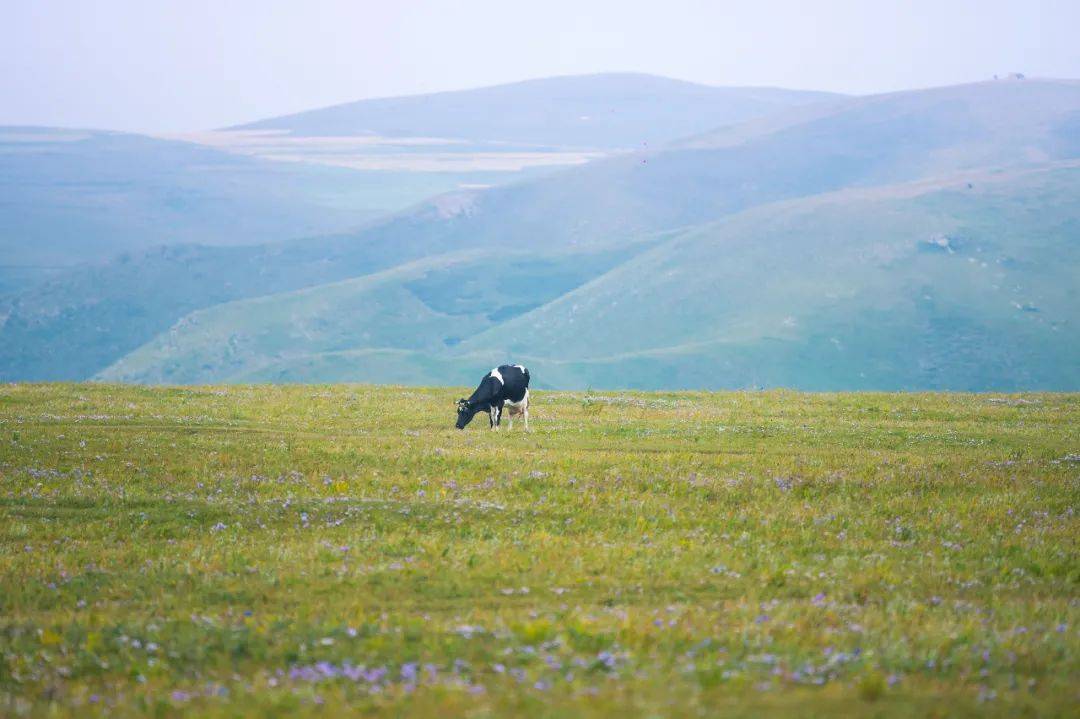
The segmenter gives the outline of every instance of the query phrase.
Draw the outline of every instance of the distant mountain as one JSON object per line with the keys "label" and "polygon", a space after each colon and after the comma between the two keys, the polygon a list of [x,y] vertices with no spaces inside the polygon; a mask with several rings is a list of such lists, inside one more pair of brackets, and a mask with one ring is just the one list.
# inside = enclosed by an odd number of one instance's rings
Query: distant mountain
{"label": "distant mountain", "polygon": [[[353,229],[378,216],[396,212],[433,195],[468,187],[485,187],[524,180],[621,149],[704,131],[719,123],[754,118],[834,95],[772,89],[714,88],[644,75],[606,75],[539,80],[471,91],[368,101],[260,122],[246,127],[287,131],[288,138],[277,132],[192,133],[177,140],[124,133],[36,127],[0,127],[0,295],[19,291],[70,266],[157,246],[187,243],[222,245],[264,243]],[[328,132],[354,138],[312,137]]]}
{"label": "distant mountain", "polygon": [[898,183],[975,168],[1020,165],[1080,157],[1080,81],[1002,81],[858,98],[791,111],[793,117],[751,122],[744,126],[719,130],[691,143],[677,143],[667,148],[610,158],[535,180],[476,194],[470,203],[468,217],[447,224],[446,231],[524,243],[590,243],[711,221],[754,205],[853,187]]}
{"label": "distant mountain", "polygon": [[262,243],[355,228],[390,208],[396,210],[423,197],[457,187],[460,177],[408,178],[409,188],[395,176],[291,163],[276,163],[238,156],[191,144],[122,133],[31,127],[0,127],[0,293],[26,286],[65,267],[84,262],[99,262],[124,252],[138,252],[149,247],[177,243],[228,245]]}
{"label": "distant mountain", "polygon": [[[259,247],[182,249],[150,253],[65,277],[0,307],[0,377],[99,377],[163,381],[353,379],[422,381],[409,367],[437,365],[436,358],[451,357],[446,382],[511,353],[541,364],[551,385],[610,384],[641,386],[743,386],[780,383],[808,387],[964,387],[1077,386],[1060,352],[1074,346],[1077,329],[1056,315],[1045,336],[1028,333],[1031,317],[1047,318],[1073,306],[1065,270],[1080,230],[1070,209],[1078,196],[1070,164],[1080,159],[1080,82],[1025,81],[978,84],[842,100],[696,136],[663,149],[616,156],[520,183],[443,195],[353,233]],[[952,259],[969,229],[1004,262],[1026,262],[1018,286],[1042,284],[1061,301],[1012,299],[1023,314],[981,314],[980,304],[997,300],[982,289],[954,296],[954,314],[874,313],[873,291],[861,285],[847,288],[853,306],[843,309],[814,303],[832,292],[832,277],[862,272],[856,258],[873,257],[874,239],[898,257],[911,250],[913,263],[865,273],[885,283],[887,298],[904,297],[920,271],[940,271],[919,253],[941,251]],[[788,312],[778,318],[782,328],[825,327],[827,314],[838,324],[819,342],[859,347],[855,339],[889,327],[879,341],[903,337],[908,350],[935,327],[923,360],[944,367],[938,374],[880,360],[878,372],[807,350],[802,372],[787,369],[808,340],[792,335],[753,339],[748,328],[769,329],[774,315],[746,313],[735,323],[701,308],[744,301],[726,287],[772,288],[780,304],[825,313],[811,318]],[[539,269],[534,294],[484,294],[492,309],[456,313],[440,310],[477,275],[497,283],[506,251],[547,266],[573,256],[607,258],[585,265],[593,275],[547,286]],[[427,258],[424,281],[444,288],[429,317],[414,326],[415,345],[384,339],[389,326],[406,333],[424,292],[395,285],[395,268]],[[1005,359],[964,365],[941,358],[973,348],[1007,352]],[[337,306],[336,302],[382,301],[389,291],[401,312],[383,317],[373,304]],[[804,280],[781,260],[810,251]],[[698,374],[700,361],[730,368],[724,381]],[[756,263],[781,268],[787,285],[778,288]],[[292,312],[289,299],[276,294],[303,289],[304,311]],[[820,194],[834,198],[821,211],[796,210]],[[272,317],[296,318],[306,331],[296,335]],[[790,219],[786,234],[768,223],[773,213]],[[346,280],[349,293],[316,287]],[[990,194],[981,186],[1000,174],[1000,189]],[[255,307],[275,307],[265,321],[256,319]],[[763,297],[750,294],[746,306],[768,306]],[[738,263],[730,266],[725,237],[731,240]],[[668,272],[683,284],[656,285]],[[849,200],[862,210],[851,216],[841,211]],[[449,268],[441,273],[434,259],[442,254]],[[752,253],[759,226],[762,256]],[[590,293],[611,286],[601,302]],[[226,357],[215,342],[236,347]],[[269,295],[263,303],[234,302]],[[694,260],[679,266],[679,252]]]}
{"label": "distant mountain", "polygon": [[529,181],[483,190],[462,192],[388,219],[355,236],[355,242],[374,245],[423,238],[429,251],[511,243],[516,247],[585,246],[641,236],[663,230],[712,221],[755,205],[849,188],[898,183],[970,169],[1039,163],[1080,158],[1080,81],[992,82],[852,99],[791,111],[793,118],[756,121],[665,148],[610,157]]}
{"label": "distant mountain", "polygon": [[536,146],[620,149],[643,149],[720,126],[774,114],[789,108],[839,97],[835,94],[770,88],[714,87],[644,74],[613,73],[538,79],[470,90],[365,100],[258,121],[229,128],[235,130],[274,130],[300,136],[332,136],[369,135],[395,137],[430,137]]}

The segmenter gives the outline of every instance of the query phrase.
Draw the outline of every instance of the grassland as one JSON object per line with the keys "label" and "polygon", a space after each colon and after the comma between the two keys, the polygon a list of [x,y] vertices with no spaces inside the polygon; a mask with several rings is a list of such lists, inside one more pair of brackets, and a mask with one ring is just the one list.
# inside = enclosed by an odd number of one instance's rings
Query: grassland
{"label": "grassland", "polygon": [[101,385],[0,385],[0,715],[332,715],[346,709],[373,715],[454,716],[913,715],[1076,715],[1080,675],[1079,528],[1080,395],[1006,395],[727,393],[537,393],[531,433],[452,430],[453,402],[461,390],[346,386],[154,388]]}

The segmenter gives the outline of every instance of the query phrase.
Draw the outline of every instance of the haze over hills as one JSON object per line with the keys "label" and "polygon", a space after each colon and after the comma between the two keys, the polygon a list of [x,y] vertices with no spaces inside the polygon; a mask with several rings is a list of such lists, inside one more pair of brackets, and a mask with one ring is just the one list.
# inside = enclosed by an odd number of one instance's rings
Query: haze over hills
{"label": "haze over hills", "polygon": [[262,120],[216,131],[183,135],[183,139],[266,159],[299,161],[361,169],[426,172],[473,171],[508,172],[579,164],[611,153],[653,147],[725,124],[737,123],[842,96],[829,93],[748,87],[714,87],[637,73],[604,74],[547,78],[482,88],[414,96],[371,99]]}
{"label": "haze over hills", "polygon": [[1076,388],[1079,303],[1075,282],[1080,223],[1075,161],[1080,159],[1080,82],[1027,80],[976,84],[827,102],[695,135],[666,147],[610,157],[509,185],[445,194],[350,233],[251,247],[188,247],[160,250],[67,275],[7,303],[0,333],[0,377],[69,377],[178,382],[273,380],[462,382],[502,359],[526,359],[537,368],[538,386],[733,387],[785,385],[810,388]]}
{"label": "haze over hills", "polygon": [[476,89],[413,96],[370,99],[243,124],[229,129],[278,131],[298,136],[340,136],[359,135],[442,138],[523,146],[634,149],[657,145],[716,127],[765,116],[793,107],[838,98],[837,94],[768,88],[715,87],[639,73],[609,73],[603,74],[546,78]]}
{"label": "haze over hills", "polygon": [[100,262],[124,252],[138,252],[154,246],[181,243],[212,245],[257,244],[355,228],[390,210],[396,210],[432,194],[456,188],[463,180],[492,181],[491,173],[402,175],[393,173],[364,173],[299,163],[277,163],[234,155],[193,144],[124,133],[32,127],[0,127],[0,266],[0,294],[28,286],[62,268],[85,262]]}
{"label": "haze over hills", "polygon": [[[651,138],[665,141],[713,127],[721,119],[744,120],[831,96],[814,92],[704,87],[640,74],[560,78],[454,93],[370,101],[265,122],[273,125],[297,123],[296,131],[205,132],[155,138],[125,133],[33,127],[0,127],[0,247],[0,294],[25,288],[63,268],[83,262],[99,262],[119,253],[181,243],[224,245],[266,243],[358,228],[368,220],[403,209],[428,197],[464,187],[486,187],[535,177],[556,168],[583,163],[617,149],[610,132],[619,129],[636,145]],[[584,122],[601,141],[588,150],[575,147],[587,133],[570,131]],[[340,130],[346,137],[313,137],[319,126]],[[583,120],[588,107],[603,108],[603,116]],[[570,123],[552,124],[555,117],[572,118]],[[334,128],[319,119],[337,117]],[[530,143],[544,133],[542,147]]]}

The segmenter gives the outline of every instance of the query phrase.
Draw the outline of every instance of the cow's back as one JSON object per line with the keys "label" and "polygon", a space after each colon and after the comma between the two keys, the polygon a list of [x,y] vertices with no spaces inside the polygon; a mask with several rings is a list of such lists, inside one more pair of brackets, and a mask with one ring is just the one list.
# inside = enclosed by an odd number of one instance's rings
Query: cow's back
{"label": "cow's back", "polygon": [[499,373],[503,377],[505,398],[513,402],[520,402],[524,396],[528,388],[530,378],[528,370],[522,365],[503,365],[497,368]]}

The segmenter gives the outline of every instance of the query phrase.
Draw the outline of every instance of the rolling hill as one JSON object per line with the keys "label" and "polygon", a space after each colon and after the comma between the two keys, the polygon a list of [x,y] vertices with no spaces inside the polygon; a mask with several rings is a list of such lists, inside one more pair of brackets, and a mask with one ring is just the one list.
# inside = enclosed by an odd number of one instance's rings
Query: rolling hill
{"label": "rolling hill", "polygon": [[[99,379],[143,382],[202,383],[210,381],[325,380],[463,383],[492,363],[511,358],[529,363],[542,387],[709,387],[795,386],[805,388],[972,389],[989,386],[1008,389],[1080,386],[1080,290],[1074,282],[1080,271],[1080,166],[1071,163],[1043,169],[966,173],[963,177],[831,194],[763,206],[661,239],[627,256],[561,257],[541,267],[493,265],[480,254],[436,257],[357,280],[217,306],[186,317],[167,332],[101,373]],[[464,284],[484,267],[491,268],[499,288]],[[523,277],[537,278],[539,289],[507,297]],[[578,270],[569,282],[550,282],[544,271],[558,275],[571,267]],[[502,307],[528,308],[538,308],[499,317]]]}
{"label": "rolling hill", "polygon": [[224,245],[257,244],[355,228],[388,211],[397,210],[430,195],[452,189],[465,180],[493,181],[490,173],[415,174],[362,172],[297,163],[283,163],[238,156],[193,144],[124,133],[32,127],[1,127],[0,140],[0,293],[21,289],[64,268],[84,262],[100,262],[125,252],[138,252],[154,246],[181,243]]}
{"label": "rolling hill", "polygon": [[1050,169],[967,173],[952,179],[837,193],[764,206],[688,231],[538,310],[471,337],[458,351],[480,357],[494,348],[535,365],[555,386],[726,387],[788,386],[809,389],[1017,389],[1080,388],[1080,202],[1080,165],[1072,164]]}
{"label": "rolling hill", "polygon": [[[992,167],[1013,178],[1040,167],[1048,177],[1044,199],[1018,180],[1015,186],[1031,211],[1002,215],[1001,237],[986,235],[987,241],[1008,255],[1010,243],[1049,231],[1043,221],[1061,220],[1047,241],[1066,254],[1077,230],[1060,208],[1043,217],[1042,202],[1069,207],[1078,195],[1067,164],[1080,157],[1080,82],[1030,81],[985,83],[841,100],[698,135],[665,148],[616,156],[518,183],[440,196],[352,233],[256,247],[230,248],[189,247],[147,254],[67,276],[5,305],[0,334],[0,376],[161,378],[166,371],[152,361],[161,335],[188,313],[224,302],[277,294],[387,271],[403,263],[476,250],[532,255],[540,260],[566,253],[604,253],[620,247],[633,254],[655,244],[645,263],[667,261],[664,251],[682,231],[733,233],[719,228],[737,215],[762,223],[792,202],[848,191],[909,194],[908,183],[930,180],[930,187],[972,182],[978,197]],[[509,322],[444,332],[436,339],[480,331],[491,340],[464,341],[453,353],[475,352],[477,366],[488,365],[510,349],[548,363],[556,386],[601,385],[614,375],[621,385],[738,386],[780,383],[802,386],[945,386],[957,378],[953,365],[938,375],[884,364],[879,373],[835,363],[794,375],[787,368],[782,334],[776,352],[757,353],[721,315],[695,315],[690,309],[711,303],[712,285],[691,283],[700,293],[672,305],[663,292],[681,297],[676,285],[645,295],[645,278],[611,286],[627,317],[650,317],[649,302],[664,310],[663,334],[654,345],[625,347],[600,356],[575,354],[581,346],[602,347],[603,332],[637,337],[643,322],[616,323],[579,334],[591,321],[581,316],[572,327],[548,314],[593,286],[605,287],[628,268],[617,267],[559,299],[539,295],[518,303],[540,307]],[[448,351],[332,342],[314,352],[252,360],[245,354],[227,369],[229,379],[366,378],[365,369],[381,363],[407,379],[411,352],[421,364]],[[882,206],[879,211],[926,219],[924,230],[900,223],[888,243],[948,233],[953,211],[965,226],[994,215],[1013,185],[1002,181],[1003,190],[964,214],[963,205],[929,216],[918,206]],[[990,375],[968,374],[988,383],[1074,382],[1061,357],[1046,356],[1053,343],[1032,343],[1041,360],[1015,355],[995,364]],[[814,213],[795,214],[786,242],[828,243],[839,237],[861,242],[889,229],[831,212],[832,225],[817,226]],[[981,348],[1001,332],[1023,344],[1028,325],[1016,322],[983,326],[963,303],[991,301],[977,293],[956,299]],[[694,374],[697,351],[682,352],[704,330],[714,356],[732,363],[731,381]],[[888,336],[922,337],[919,323],[930,322],[941,331],[934,347],[965,346],[967,335],[913,311]],[[807,263],[806,298],[825,292],[834,274],[858,272],[838,251],[835,262]],[[725,260],[724,243],[695,245],[690,278]],[[1023,280],[1064,290],[1069,284],[1043,257]],[[170,372],[188,381],[216,379],[184,359],[182,332]],[[880,317],[843,311],[836,321],[885,326]],[[870,313],[873,292],[851,289],[853,303]],[[231,330],[218,326],[217,337],[246,334],[242,312]],[[1073,339],[1076,329],[1059,323],[1051,331]],[[746,270],[751,286],[769,279]],[[901,279],[911,269],[897,265],[889,270]],[[785,251],[778,238],[767,246],[780,255]],[[833,331],[819,341],[835,347]],[[1031,367],[1029,375],[1002,372]],[[748,252],[745,238],[732,245]]]}
{"label": "rolling hill", "polygon": [[549,253],[506,253],[493,258],[484,249],[438,255],[349,280],[217,305],[187,315],[165,334],[114,364],[101,377],[166,383],[197,383],[210,376],[241,378],[284,362],[303,361],[324,353],[393,349],[441,355],[474,335],[553,300],[613,268],[643,248],[621,247],[597,252]]}
{"label": "rolling hill", "polygon": [[[126,133],[39,127],[0,127],[0,295],[21,291],[78,263],[97,263],[122,253],[181,243],[211,245],[262,244],[358,228],[366,221],[402,210],[429,197],[463,188],[480,188],[525,180],[624,149],[612,133],[620,127],[634,148],[651,138],[663,142],[728,121],[744,120],[834,96],[823,93],[747,88],[715,88],[642,75],[606,75],[558,78],[462,92],[368,101],[262,122],[234,132],[201,132],[169,137],[150,137]],[[594,148],[577,148],[584,135],[571,129],[584,122],[591,128]],[[604,110],[589,124],[582,118],[590,103]],[[320,127],[346,136],[323,137]],[[333,127],[318,118],[338,117]],[[358,124],[341,127],[345,117]],[[554,115],[571,119],[555,123]]]}

